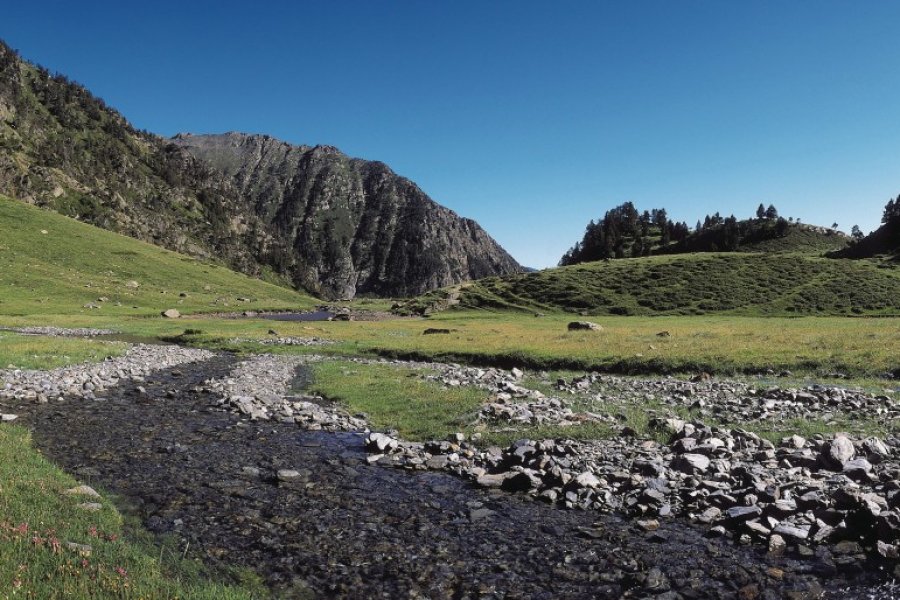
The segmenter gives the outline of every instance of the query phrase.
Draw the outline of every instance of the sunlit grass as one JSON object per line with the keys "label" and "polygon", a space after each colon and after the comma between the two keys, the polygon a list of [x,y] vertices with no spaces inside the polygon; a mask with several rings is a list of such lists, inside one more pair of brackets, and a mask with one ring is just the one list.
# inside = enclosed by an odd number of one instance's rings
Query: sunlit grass
{"label": "sunlit grass", "polygon": [[96,362],[108,357],[121,355],[127,347],[123,344],[99,341],[88,339],[22,335],[0,331],[0,369],[10,368],[33,369],[50,369],[62,366],[84,362]]}
{"label": "sunlit grass", "polygon": [[[309,296],[233,272],[212,260],[202,261],[87,225],[66,217],[0,196],[0,222],[3,232],[0,242],[0,315],[41,315],[60,314],[94,316],[156,315],[159,311],[174,307],[182,312],[310,308],[317,302]],[[129,282],[136,282],[139,287],[129,287]],[[88,304],[99,308],[84,308]]]}

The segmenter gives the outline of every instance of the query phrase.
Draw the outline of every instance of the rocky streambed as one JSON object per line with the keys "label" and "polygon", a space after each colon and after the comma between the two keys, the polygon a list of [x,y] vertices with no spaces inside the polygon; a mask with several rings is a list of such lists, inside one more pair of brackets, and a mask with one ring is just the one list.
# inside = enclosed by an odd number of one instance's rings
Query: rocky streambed
{"label": "rocky streambed", "polygon": [[[683,490],[698,491],[697,498],[733,496],[740,506],[752,507],[746,497],[705,484],[717,480],[718,467],[709,473],[683,473],[679,480],[696,482],[664,490],[661,482],[639,489],[639,482],[666,478],[674,467],[662,460],[663,473],[635,470],[637,458],[581,478],[571,505],[592,510],[559,510],[547,504],[546,486],[537,493],[511,493],[543,480],[536,467],[552,472],[566,462],[580,475],[598,456],[573,445],[531,442],[484,454],[496,462],[477,466],[480,453],[458,438],[415,450],[390,437],[348,432],[364,423],[324,400],[287,389],[297,369],[305,369],[301,359],[237,358],[161,346],[173,358],[149,357],[131,374],[117,358],[85,377],[68,372],[51,376],[13,374],[0,405],[34,430],[34,442],[52,459],[87,482],[120,495],[152,531],[177,535],[187,549],[213,563],[242,564],[259,571],[282,596],[453,598],[719,598],[891,597],[878,563],[840,560],[817,547],[801,554],[796,546],[777,552],[738,535],[710,535],[710,523],[691,522]],[[721,433],[695,427],[693,433],[685,422],[678,440],[697,439],[687,453],[722,461],[721,445],[708,441]],[[453,475],[465,460],[483,470],[489,485]],[[606,485],[627,510],[593,510]],[[786,485],[776,500],[758,490],[755,504],[799,499]],[[42,398],[36,388],[49,384],[53,392]],[[647,489],[659,492],[651,503],[642,496]],[[415,469],[382,468],[397,461]],[[697,448],[705,444],[713,449],[709,457]],[[672,516],[658,512],[667,500]],[[73,378],[74,385],[59,384],[62,377]],[[638,502],[630,506],[628,494],[637,494]],[[102,385],[85,391],[96,377]]]}

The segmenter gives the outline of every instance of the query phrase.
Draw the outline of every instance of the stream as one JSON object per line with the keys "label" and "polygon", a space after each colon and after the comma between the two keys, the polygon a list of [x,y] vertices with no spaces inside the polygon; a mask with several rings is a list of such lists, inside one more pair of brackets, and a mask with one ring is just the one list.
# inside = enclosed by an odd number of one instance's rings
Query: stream
{"label": "stream", "polygon": [[[125,382],[98,400],[66,399],[62,402],[23,405],[18,411],[42,453],[86,483],[116,494],[152,533],[176,535],[183,547],[213,565],[242,565],[256,570],[280,597],[365,598],[771,598],[868,597],[861,591],[842,591],[850,582],[825,559],[769,556],[759,549],[705,536],[707,532],[681,521],[664,521],[657,530],[645,531],[634,522],[590,512],[560,510],[504,492],[480,490],[451,475],[432,472],[410,472],[368,464],[361,434],[307,432],[290,423],[252,422],[213,407],[214,397],[201,389],[202,381],[227,375],[237,359],[220,354],[211,360],[156,372],[141,383]],[[285,468],[297,472],[289,478],[277,476]]]}

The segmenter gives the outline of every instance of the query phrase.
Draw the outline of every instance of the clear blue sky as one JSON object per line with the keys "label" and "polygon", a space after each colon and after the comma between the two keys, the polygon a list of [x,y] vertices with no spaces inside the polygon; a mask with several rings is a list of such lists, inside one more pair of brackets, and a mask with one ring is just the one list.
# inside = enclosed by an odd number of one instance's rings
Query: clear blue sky
{"label": "clear blue sky", "polygon": [[435,200],[479,222],[524,265],[549,267],[580,237],[587,222],[626,200],[641,208],[666,207],[671,217],[693,224],[709,212],[750,216],[761,201],[808,223],[875,229],[887,199],[900,193],[900,2],[755,2],[527,2],[322,1],[312,2],[119,2],[7,2],[0,23],[0,36],[27,58],[81,82],[140,127],[157,133],[242,131],[266,133],[296,143],[335,145],[353,156],[381,160],[419,184]]}

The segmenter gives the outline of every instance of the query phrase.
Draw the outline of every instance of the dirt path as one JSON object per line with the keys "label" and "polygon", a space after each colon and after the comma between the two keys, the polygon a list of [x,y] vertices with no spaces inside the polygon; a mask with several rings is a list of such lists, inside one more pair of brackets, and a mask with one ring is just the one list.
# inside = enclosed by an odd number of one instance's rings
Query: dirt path
{"label": "dirt path", "polygon": [[[151,531],[175,534],[209,562],[246,565],[261,573],[281,597],[398,598],[607,598],[631,597],[688,598],[820,598],[823,588],[837,590],[844,584],[832,565],[813,557],[807,560],[768,557],[758,550],[704,537],[704,531],[680,522],[665,523],[656,531],[645,532],[635,524],[590,512],[564,511],[503,493],[477,490],[457,478],[439,473],[412,473],[367,464],[361,435],[305,432],[293,425],[246,421],[212,407],[215,397],[194,389],[207,379],[225,376],[237,361],[222,355],[211,360],[157,372],[140,384],[124,383],[98,400],[74,399],[20,407],[21,421],[33,429],[35,444],[50,458],[88,483],[98,485],[125,498]],[[854,597],[838,591],[828,597]]]}

